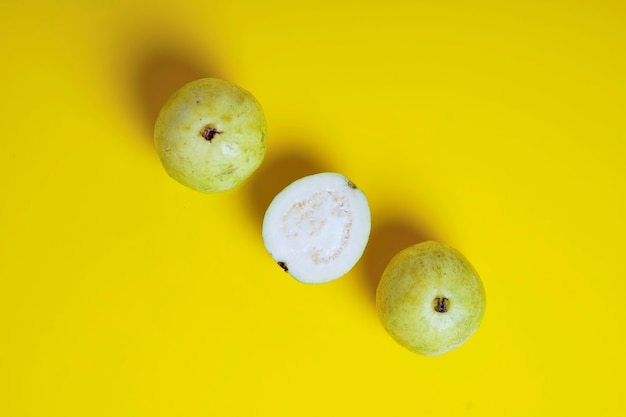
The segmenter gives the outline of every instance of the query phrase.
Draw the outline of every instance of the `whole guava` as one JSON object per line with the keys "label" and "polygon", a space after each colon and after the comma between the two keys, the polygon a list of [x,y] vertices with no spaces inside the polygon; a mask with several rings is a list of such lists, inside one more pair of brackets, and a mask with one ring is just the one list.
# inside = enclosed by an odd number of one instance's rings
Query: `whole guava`
{"label": "whole guava", "polygon": [[469,339],[479,327],[485,311],[486,299],[484,287],[478,274],[471,264],[458,250],[441,243],[429,241],[408,247],[394,256],[385,269],[377,288],[376,299],[378,313],[383,326],[392,337],[400,344],[413,352],[427,356],[435,356],[443,354],[459,347]]}
{"label": "whole guava", "polygon": [[154,140],[159,157],[167,173],[177,181],[188,187],[201,192],[212,193],[230,190],[240,185],[260,166],[266,151],[267,131],[266,120],[260,104],[251,93],[232,83],[214,78],[203,78],[189,83],[174,92],[161,109],[155,123]]}

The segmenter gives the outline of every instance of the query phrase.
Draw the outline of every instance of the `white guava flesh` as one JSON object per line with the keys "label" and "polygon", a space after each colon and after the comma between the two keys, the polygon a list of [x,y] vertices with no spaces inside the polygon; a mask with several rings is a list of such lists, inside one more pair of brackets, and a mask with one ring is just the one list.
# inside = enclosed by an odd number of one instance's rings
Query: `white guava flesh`
{"label": "white guava flesh", "polygon": [[167,173],[177,181],[188,187],[201,192],[212,193],[230,190],[242,184],[260,165],[265,156],[267,131],[266,122],[261,106],[251,93],[229,82],[213,78],[204,78],[186,84],[174,93],[163,106],[155,122],[154,141],[161,161]]}
{"label": "white guava flesh", "polygon": [[270,204],[264,217],[262,235],[266,248],[277,264],[298,281],[309,284],[325,283],[340,278],[351,270],[361,257],[369,239],[371,224],[369,205],[364,193],[343,175],[335,173],[320,173],[296,180],[279,193]]}

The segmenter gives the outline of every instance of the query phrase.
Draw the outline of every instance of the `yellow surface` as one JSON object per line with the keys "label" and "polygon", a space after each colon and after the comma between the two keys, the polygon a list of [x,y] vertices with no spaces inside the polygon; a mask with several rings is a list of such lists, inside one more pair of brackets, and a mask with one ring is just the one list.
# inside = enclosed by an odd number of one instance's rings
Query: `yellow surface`
{"label": "yellow surface", "polygon": [[[624,261],[626,149],[626,4],[622,1],[281,1],[3,1],[0,7],[2,97],[0,249],[0,415],[5,416],[427,416],[618,416],[623,410],[626,265]],[[263,105],[269,125],[268,155],[261,169],[241,188],[222,195],[204,195],[187,189],[167,177],[152,146],[152,126],[157,110],[169,93],[187,81],[205,76],[219,76],[249,89]],[[395,251],[423,239],[437,239],[461,250],[481,274],[487,291],[487,312],[480,330],[460,349],[435,359],[417,356],[396,345],[380,326],[374,308],[375,282]],[[359,265],[341,280],[321,286],[300,285],[276,266],[266,253],[259,233],[264,210],[275,192],[300,175],[326,170],[343,172],[368,194],[373,216],[371,241]]]}

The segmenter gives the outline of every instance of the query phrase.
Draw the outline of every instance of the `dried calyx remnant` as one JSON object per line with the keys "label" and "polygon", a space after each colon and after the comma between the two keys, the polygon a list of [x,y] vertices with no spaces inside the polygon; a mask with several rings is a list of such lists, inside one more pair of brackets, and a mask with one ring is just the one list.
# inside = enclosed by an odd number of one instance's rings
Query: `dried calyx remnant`
{"label": "dried calyx remnant", "polygon": [[216,129],[213,125],[209,124],[204,127],[200,133],[201,136],[206,140],[210,142],[212,141],[217,134],[219,134],[223,133],[223,132]]}
{"label": "dried calyx remnant", "polygon": [[449,299],[444,297],[438,297],[433,300],[433,306],[435,311],[441,313],[445,313],[448,311],[449,307]]}

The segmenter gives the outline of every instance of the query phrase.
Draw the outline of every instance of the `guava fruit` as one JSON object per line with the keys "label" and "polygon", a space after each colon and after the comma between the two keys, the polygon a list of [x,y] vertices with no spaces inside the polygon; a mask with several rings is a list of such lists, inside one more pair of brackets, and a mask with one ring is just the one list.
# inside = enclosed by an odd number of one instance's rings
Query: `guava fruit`
{"label": "guava fruit", "polygon": [[201,192],[212,193],[230,190],[243,183],[260,165],[266,152],[267,130],[266,121],[260,104],[251,93],[232,83],[214,78],[203,78],[186,84],[172,94],[161,109],[155,123],[154,140],[159,157],[167,173],[173,178],[187,187]]}
{"label": "guava fruit", "polygon": [[365,194],[343,175],[337,173],[325,172],[300,178],[289,185],[277,194],[267,209],[263,220],[262,235],[266,249],[280,267],[298,281],[309,284],[325,283],[340,278],[351,270],[361,257],[369,239],[370,229],[370,209]]}
{"label": "guava fruit", "polygon": [[485,311],[486,299],[484,287],[478,273],[466,258],[457,250],[444,244],[432,241],[428,241],[411,246],[397,253],[391,260],[385,269],[377,288],[376,299],[377,310],[383,326],[396,342],[413,352],[427,356],[441,355],[457,348],[466,342],[479,327]]}

